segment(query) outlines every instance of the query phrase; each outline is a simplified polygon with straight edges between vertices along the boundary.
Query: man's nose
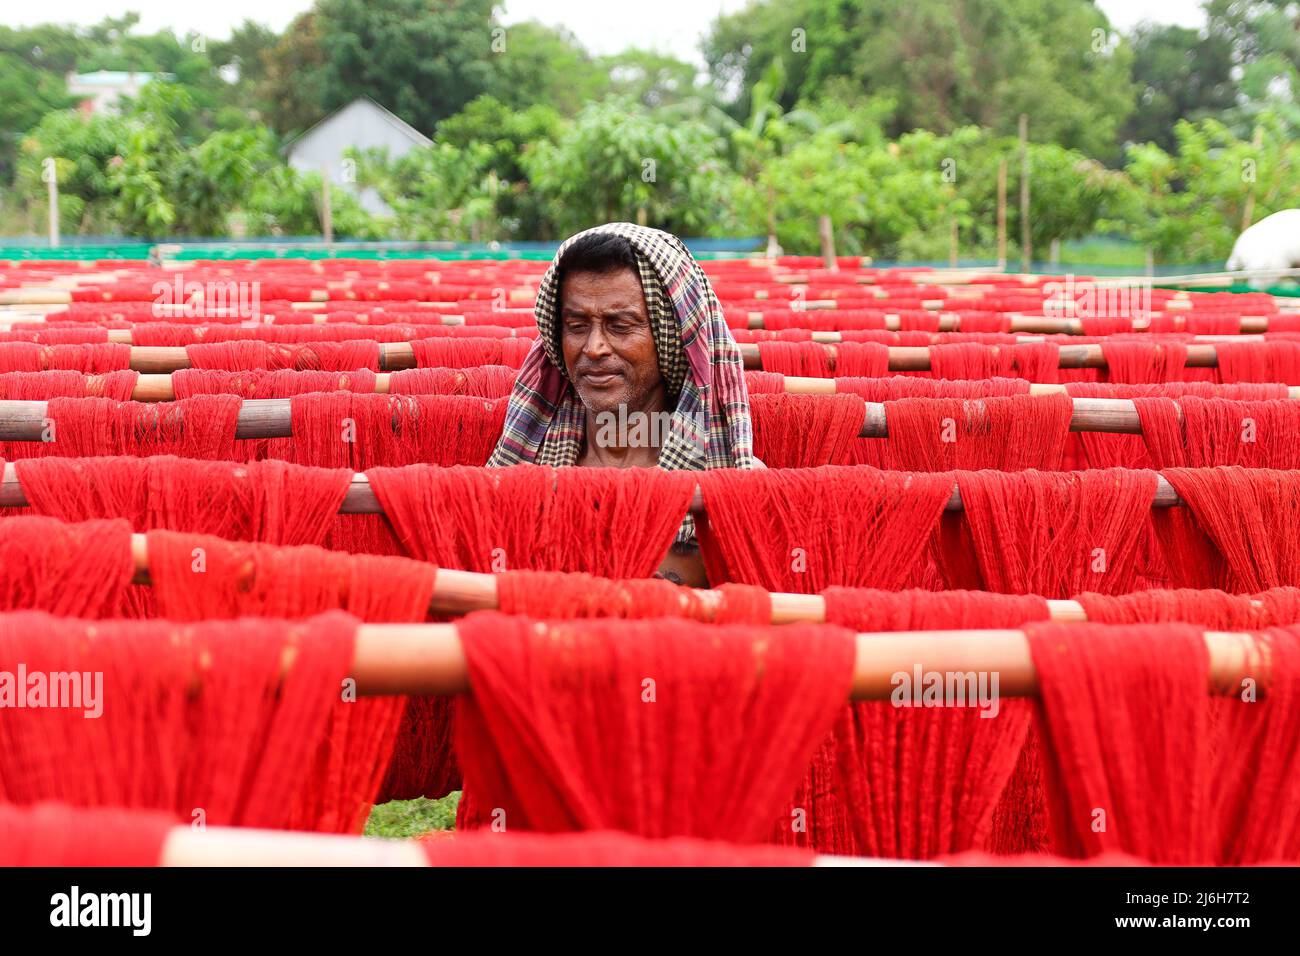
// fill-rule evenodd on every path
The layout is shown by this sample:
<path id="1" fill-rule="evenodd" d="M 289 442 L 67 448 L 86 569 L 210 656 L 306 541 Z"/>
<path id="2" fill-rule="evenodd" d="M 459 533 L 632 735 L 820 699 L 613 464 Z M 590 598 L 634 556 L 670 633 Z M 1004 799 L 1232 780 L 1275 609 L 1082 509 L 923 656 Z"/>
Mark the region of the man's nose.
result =
<path id="1" fill-rule="evenodd" d="M 612 350 L 600 323 L 593 323 L 588 333 L 583 348 L 584 353 L 590 357 L 597 358 L 609 354 Z"/>

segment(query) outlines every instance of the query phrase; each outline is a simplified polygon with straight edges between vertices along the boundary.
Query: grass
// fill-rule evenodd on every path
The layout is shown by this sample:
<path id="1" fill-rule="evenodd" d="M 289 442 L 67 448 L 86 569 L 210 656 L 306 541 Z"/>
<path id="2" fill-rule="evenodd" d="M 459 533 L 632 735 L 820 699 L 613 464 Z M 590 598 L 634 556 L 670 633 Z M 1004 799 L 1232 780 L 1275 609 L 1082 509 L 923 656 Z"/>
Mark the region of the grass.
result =
<path id="1" fill-rule="evenodd" d="M 434 830 L 450 830 L 454 828 L 456 810 L 461 794 L 457 791 L 437 800 L 421 798 L 410 800 L 397 800 L 374 806 L 364 829 L 365 836 L 400 839 L 413 838 Z"/>
<path id="2" fill-rule="evenodd" d="M 1062 264 L 1121 266 L 1143 269 L 1146 263 L 1146 250 L 1142 245 L 1127 240 L 1102 237 L 1092 237 L 1083 240 L 1062 242 L 1060 255 Z"/>

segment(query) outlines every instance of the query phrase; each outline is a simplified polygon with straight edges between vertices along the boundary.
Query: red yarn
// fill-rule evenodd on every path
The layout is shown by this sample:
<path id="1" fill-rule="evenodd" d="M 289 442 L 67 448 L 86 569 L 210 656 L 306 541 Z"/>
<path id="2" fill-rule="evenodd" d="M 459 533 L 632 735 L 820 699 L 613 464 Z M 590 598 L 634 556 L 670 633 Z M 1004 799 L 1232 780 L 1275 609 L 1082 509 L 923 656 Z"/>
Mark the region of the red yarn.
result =
<path id="1" fill-rule="evenodd" d="M 470 368 L 487 365 L 499 365 L 519 369 L 532 344 L 529 338 L 476 338 L 446 337 L 414 340 L 410 343 L 414 354 L 416 366 L 420 368 Z"/>
<path id="2" fill-rule="evenodd" d="M 887 345 L 873 343 L 841 342 L 834 345 L 834 373 L 836 377 L 864 377 L 873 378 L 889 375 L 889 350 Z"/>
<path id="3" fill-rule="evenodd" d="M 865 419 L 865 404 L 855 395 L 782 395 L 751 395 L 750 400 L 754 438 L 754 454 L 769 468 L 813 467 L 829 464 L 848 464 L 852 459 Z"/>
<path id="4" fill-rule="evenodd" d="M 1105 377 L 1108 382 L 1157 382 L 1177 380 L 1184 376 L 1188 348 L 1186 344 L 1178 342 L 1153 342 L 1145 340 L 1119 339 L 1105 338 L 1100 345 L 1106 362 Z"/>
<path id="5" fill-rule="evenodd" d="M 374 340 L 358 340 L 338 342 L 325 341 L 295 344 L 283 344 L 243 340 L 186 345 L 186 354 L 191 368 L 233 371 L 263 369 L 319 370 L 337 372 L 361 369 L 378 371 L 380 362 L 380 346 Z"/>
<path id="6" fill-rule="evenodd" d="M 1300 720 L 1300 628 L 1274 628 L 1255 636 L 1260 660 L 1268 662 L 1264 693 L 1249 693 L 1257 687 L 1232 687 L 1233 694 L 1212 701 L 1222 741 L 1217 750 L 1210 803 L 1218 812 L 1218 864 L 1245 865 L 1300 861 L 1300 803 L 1295 782 L 1300 778 L 1300 756 L 1295 745 L 1295 729 Z"/>
<path id="7" fill-rule="evenodd" d="M 1167 469 L 1163 473 L 1186 506 L 1154 510 L 1154 519 L 1172 581 L 1178 587 L 1218 588 L 1233 593 L 1248 593 L 1276 587 L 1300 585 L 1300 472 L 1229 467 L 1206 469 Z"/>
<path id="8" fill-rule="evenodd" d="M 808 342 L 784 342 L 769 341 L 758 343 L 761 368 L 765 371 L 778 373 L 787 376 L 821 377 L 826 378 L 833 377 L 831 352 L 825 345 Z"/>
<path id="9" fill-rule="evenodd" d="M 347 467 L 359 472 L 379 467 L 427 463 L 442 465 L 483 465 L 487 460 L 503 427 L 506 399 L 492 401 L 463 396 L 417 395 L 367 395 L 345 392 L 300 394 L 290 398 L 294 463 L 319 467 Z"/>
<path id="10" fill-rule="evenodd" d="M 1205 864 L 1214 862 L 1211 731 L 1207 686 L 1208 654 L 1200 629 L 1184 625 L 1069 625 L 1035 624 L 1026 628 L 1039 686 L 1049 813 L 1058 854 L 1080 857 L 1118 851 L 1163 864 Z"/>
<path id="11" fill-rule="evenodd" d="M 1017 628 L 1028 621 L 1049 620 L 1050 614 L 1046 599 L 1035 595 L 1012 595 L 973 591 L 929 591 L 913 589 L 893 592 L 862 588 L 829 587 L 823 591 L 828 622 L 865 632 L 959 629 L 974 628 Z"/>
<path id="12" fill-rule="evenodd" d="M 94 375 L 68 370 L 0 373 L 0 400 L 46 400 L 56 397 L 101 397 L 119 401 L 130 401 L 139 373 L 132 371 L 117 371 Z"/>
<path id="13" fill-rule="evenodd" d="M 131 551 L 131 526 L 122 519 L 68 524 L 52 518 L 34 517 L 0 518 L 0 611 L 40 610 L 64 617 L 104 618 L 119 615 L 134 573 Z"/>
<path id="14" fill-rule="evenodd" d="M 1187 396 L 1209 399 L 1216 398 L 1250 401 L 1284 398 L 1288 396 L 1287 385 L 1251 382 L 1226 384 L 1207 381 L 1179 381 L 1152 383 L 1075 382 L 1066 384 L 1066 392 L 1074 397 L 1119 398 L 1165 398 L 1180 399 Z"/>
<path id="15" fill-rule="evenodd" d="M 505 571 L 496 576 L 497 606 L 502 613 L 543 619 L 683 617 L 703 622 L 764 624 L 771 623 L 771 598 L 765 590 L 745 585 L 724 585 L 716 591 L 709 592 L 683 587 L 663 579 L 608 579 L 586 574 L 536 571 Z"/>
<path id="16" fill-rule="evenodd" d="M 318 371 L 266 370 L 262 369 L 239 371 L 194 368 L 179 370 L 170 375 L 176 399 L 183 399 L 203 394 L 233 394 L 245 399 L 262 399 L 285 398 L 310 392 L 343 391 L 375 393 L 376 373 L 365 369 L 338 372 Z"/>
<path id="17" fill-rule="evenodd" d="M 1300 468 L 1300 403 L 1285 398 L 1265 401 L 1235 401 L 1186 397 L 1175 401 L 1165 398 L 1140 398 L 1134 400 L 1142 425 L 1142 436 L 1151 458 L 1157 468 L 1235 465 L 1257 468 Z"/>
<path id="18" fill-rule="evenodd" d="M 996 377 L 987 378 L 975 381 L 934 379 L 903 375 L 881 378 L 837 378 L 835 384 L 837 392 L 854 393 L 866 401 L 881 402 L 915 397 L 972 399 L 1027 394 L 1031 383 L 1026 380 Z"/>
<path id="19" fill-rule="evenodd" d="M 946 514 L 936 557 L 947 588 L 1041 595 L 1048 598 L 1066 599 L 1085 590 L 1122 594 L 1134 590 L 1140 569 L 1138 558 L 1149 525 L 1156 484 L 1156 473 L 1116 469 L 1070 473 L 970 471 L 957 474 L 964 510 Z"/>
<path id="20" fill-rule="evenodd" d="M 982 718 L 971 708 L 900 709 L 886 702 L 860 702 L 843 708 L 832 735 L 819 749 L 800 789 L 772 835 L 779 842 L 811 846 L 823 852 L 901 857 L 923 857 L 980 845 L 990 825 L 994 805 L 1015 765 L 1028 726 L 1029 710 L 1009 701 L 997 719 Z M 922 572 L 929 541 L 954 487 L 952 474 L 911 474 L 834 467 L 751 472 L 712 471 L 699 476 L 709 518 L 696 524 L 710 579 L 742 581 L 774 590 L 814 593 L 835 585 L 896 590 L 914 581 Z"/>
<path id="21" fill-rule="evenodd" d="M 934 472 L 961 469 L 997 468 L 1009 471 L 1028 469 L 1060 470 L 1067 443 L 1073 408 L 1072 400 L 1063 393 L 1037 396 L 1024 395 L 976 400 L 914 398 L 884 403 L 889 437 L 880 449 L 880 465 L 901 470 Z"/>
<path id="22" fill-rule="evenodd" d="M 167 835 L 178 822 L 168 813 L 110 808 L 94 809 L 75 808 L 53 803 L 42 803 L 32 807 L 0 806 L 0 867 L 149 867 L 158 866 Z"/>
<path id="23" fill-rule="evenodd" d="M 578 834 L 493 833 L 464 833 L 450 837 L 428 836 L 419 841 L 432 867 L 799 867 L 813 865 L 813 855 L 803 851 L 761 845 L 747 846 L 681 837 L 651 840 L 616 832 L 587 832 Z"/>
<path id="24" fill-rule="evenodd" d="M 1225 383 L 1244 382 L 1264 382 L 1300 385 L 1300 342 L 1287 340 L 1270 339 L 1266 341 L 1215 341 L 1218 380 Z"/>
<path id="25" fill-rule="evenodd" d="M 351 667 L 356 620 L 338 612 L 295 623 L 250 619 L 177 625 L 164 622 L 109 621 L 85 622 L 31 612 L 0 615 L 0 669 L 13 673 L 21 661 L 29 675 L 71 672 L 102 674 L 98 703 L 84 696 L 79 707 L 13 708 L 0 725 L 0 801 L 23 804 L 54 800 L 76 805 L 167 810 L 188 821 L 200 810 L 207 824 L 355 831 L 365 819 L 383 765 L 338 775 L 340 741 L 330 736 L 333 717 L 345 712 L 358 725 L 357 705 L 340 701 L 340 688 Z M 294 647 L 293 665 L 282 677 L 282 661 L 289 647 Z M 357 735 L 368 735 L 380 728 L 353 726 Z"/>
<path id="26" fill-rule="evenodd" d="M 54 455 L 65 457 L 116 455 L 149 456 L 170 454 L 188 458 L 227 460 L 234 456 L 235 431 L 241 400 L 234 396 L 197 396 L 183 401 L 164 403 L 118 402 L 102 398 L 51 398 L 47 407 L 47 416 L 52 424 L 50 441 L 8 443 L 7 457 Z"/>
<path id="27" fill-rule="evenodd" d="M 1153 623 L 1170 621 L 1200 624 L 1205 627 L 1228 630 L 1249 629 L 1275 623 L 1291 623 L 1291 621 L 1273 619 L 1264 607 L 1255 605 L 1250 596 L 1236 595 L 1213 589 L 1201 590 L 1184 589 L 1162 590 L 1153 589 L 1121 595 L 1079 594 L 1074 599 L 1083 606 L 1089 623 Z"/>
<path id="28" fill-rule="evenodd" d="M 32 459 L 14 463 L 26 499 L 36 513 L 75 522 L 99 518 L 123 518 L 138 532 L 155 529 L 205 533 L 232 540 L 254 540 L 277 544 L 320 543 L 333 523 L 350 485 L 352 473 L 346 470 L 310 469 L 273 461 L 251 463 L 209 462 L 165 456 L 145 458 Z"/>
<path id="29" fill-rule="evenodd" d="M 35 372 L 60 369 L 96 374 L 128 369 L 130 365 L 130 345 L 102 342 L 96 343 L 43 345 L 32 343 L 0 343 L 0 372 Z"/>
<path id="30" fill-rule="evenodd" d="M 209 536 L 153 531 L 148 534 L 149 565 L 159 616 L 178 621 L 242 617 L 300 618 L 336 608 L 369 622 L 420 622 L 427 619 L 434 588 L 434 567 L 402 558 L 343 554 L 311 546 L 284 548 L 224 540 Z M 437 697 L 416 699 L 411 707 L 405 698 L 387 697 L 361 700 L 335 718 L 335 736 L 350 734 L 348 749 L 338 756 L 342 765 L 387 768 L 389 776 L 378 797 L 442 796 L 459 787 L 460 776 L 451 749 L 448 701 Z M 392 744 L 407 710 L 414 714 L 395 751 Z M 354 732 L 358 720 L 368 736 Z"/>
<path id="31" fill-rule="evenodd" d="M 393 394 L 435 394 L 468 395 L 483 398 L 501 398 L 509 395 L 519 371 L 515 368 L 494 365 L 475 368 L 452 369 L 440 368 L 427 368 L 407 369 L 391 373 L 389 377 L 389 392 Z"/>
<path id="32" fill-rule="evenodd" d="M 433 594 L 435 569 L 427 564 L 397 557 L 350 555 L 313 546 L 283 547 L 243 541 L 228 541 L 215 536 L 155 530 L 147 533 L 150 576 L 160 615 L 176 622 L 247 616 L 299 619 L 328 610 L 343 610 L 366 622 L 419 622 L 427 619 Z"/>
<path id="33" fill-rule="evenodd" d="M 707 519 L 697 520 L 697 530 L 710 582 L 732 581 L 759 585 L 769 590 L 814 593 L 834 584 L 895 590 L 907 586 L 919 571 L 929 538 L 953 490 L 953 476 L 892 473 L 869 468 L 827 466 L 823 468 L 750 471 L 714 470 L 696 474 L 704 496 Z"/>
<path id="34" fill-rule="evenodd" d="M 640 469 L 553 468 L 523 465 L 506 468 L 440 468 L 424 466 L 368 471 L 369 480 L 405 554 L 451 568 L 484 572 L 514 569 L 580 571 L 613 578 L 646 578 L 658 568 L 687 512 L 697 478 L 704 473 Z"/>
<path id="35" fill-rule="evenodd" d="M 1059 381 L 1059 348 L 1055 343 L 1041 342 L 1012 345 L 991 346 L 973 343 L 956 343 L 929 346 L 930 376 L 939 379 L 966 379 L 975 380 L 998 376 L 1020 378 L 1039 383 L 1054 383 Z"/>
<path id="36" fill-rule="evenodd" d="M 767 371 L 751 371 L 745 371 L 745 379 L 748 392 L 751 396 L 759 394 L 783 394 L 785 390 L 785 376 L 779 373 Z"/>
<path id="37" fill-rule="evenodd" d="M 690 836 L 753 843 L 767 831 L 847 696 L 854 661 L 853 635 L 835 627 L 804 625 L 764 628 L 702 625 L 677 619 L 642 622 L 590 621 L 541 626 L 530 620 L 487 613 L 469 616 L 458 625 L 474 692 L 460 699 L 456 744 L 478 819 L 466 812 L 469 824 L 503 823 L 510 830 L 560 831 L 614 829 L 648 837 Z"/>

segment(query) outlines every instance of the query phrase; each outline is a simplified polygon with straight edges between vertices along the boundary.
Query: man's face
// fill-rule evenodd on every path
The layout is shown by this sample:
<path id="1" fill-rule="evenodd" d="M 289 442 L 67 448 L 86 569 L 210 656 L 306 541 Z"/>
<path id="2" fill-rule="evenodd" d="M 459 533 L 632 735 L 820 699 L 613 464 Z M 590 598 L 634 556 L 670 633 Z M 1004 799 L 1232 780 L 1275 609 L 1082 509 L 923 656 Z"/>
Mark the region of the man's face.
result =
<path id="1" fill-rule="evenodd" d="M 666 397 L 647 310 L 638 276 L 632 269 L 624 269 L 610 273 L 570 272 L 561 281 L 561 347 L 566 369 L 584 406 L 593 413 L 612 411 L 625 404 L 628 411 L 661 411 Z"/>

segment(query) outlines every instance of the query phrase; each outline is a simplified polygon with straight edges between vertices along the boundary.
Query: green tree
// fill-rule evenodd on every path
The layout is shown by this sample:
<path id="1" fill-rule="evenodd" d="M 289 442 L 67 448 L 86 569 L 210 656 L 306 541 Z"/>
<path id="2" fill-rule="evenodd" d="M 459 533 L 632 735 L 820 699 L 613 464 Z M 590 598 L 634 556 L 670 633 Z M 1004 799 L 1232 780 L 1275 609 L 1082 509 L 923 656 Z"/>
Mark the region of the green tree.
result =
<path id="1" fill-rule="evenodd" d="M 642 214 L 650 225 L 691 236 L 727 230 L 725 199 L 734 183 L 723 157 L 724 146 L 706 125 L 691 121 L 665 122 L 627 101 L 615 99 L 586 107 L 556 143 L 541 142 L 521 160 L 534 190 L 552 211 L 554 229 L 564 234 L 608 220 L 634 220 Z"/>
<path id="2" fill-rule="evenodd" d="M 1259 117 L 1259 146 L 1237 137 L 1224 123 L 1209 118 L 1196 123 L 1180 121 L 1175 130 L 1177 149 L 1170 153 L 1151 143 L 1130 147 L 1126 171 L 1142 191 L 1142 209 L 1133 219 L 1132 234 L 1164 260 L 1203 263 L 1224 260 L 1242 228 L 1248 204 L 1254 222 L 1278 210 L 1300 206 L 1300 147 L 1284 121 L 1275 114 L 1265 113 Z"/>
<path id="3" fill-rule="evenodd" d="M 1205 32 L 1183 27 L 1143 23 L 1135 29 L 1130 39 L 1134 54 L 1133 75 L 1137 87 L 1135 109 L 1123 128 L 1124 139 L 1139 143 L 1152 142 L 1168 150 L 1174 146 L 1174 125 L 1178 119 L 1196 120 L 1228 110 L 1236 104 L 1237 85 L 1232 76 L 1234 63 L 1232 42 L 1224 33 Z"/>
<path id="4" fill-rule="evenodd" d="M 18 143 L 22 135 L 35 126 L 47 112 L 70 108 L 74 101 L 67 93 L 63 79 L 50 72 L 35 68 L 26 60 L 8 52 L 0 53 L 0 185 L 13 182 Z"/>
<path id="5" fill-rule="evenodd" d="M 425 0 L 317 0 L 317 40 L 325 61 L 320 68 L 321 110 L 327 112 L 343 107 L 361 95 L 369 96 L 420 131 L 431 131 L 438 121 L 457 112 L 474 97 L 487 90 L 492 78 L 493 0 L 443 0 L 435 5 Z"/>
<path id="6" fill-rule="evenodd" d="M 472 100 L 463 111 L 439 123 L 436 136 L 438 142 L 463 151 L 482 146 L 488 148 L 482 159 L 485 190 L 491 195 L 497 228 L 492 230 L 494 239 L 517 238 L 528 239 L 553 238 L 551 210 L 541 196 L 531 189 L 523 158 L 541 143 L 555 141 L 563 124 L 560 114 L 550 106 L 536 105 L 523 110 L 513 110 L 491 96 L 485 95 Z"/>
<path id="7" fill-rule="evenodd" d="M 300 15 L 292 21 L 276 45 L 263 56 L 265 75 L 257 84 L 255 102 L 265 104 L 265 121 L 283 136 L 304 131 L 324 117 L 324 88 L 327 69 L 326 55 L 320 43 L 320 20 L 315 10 Z"/>
<path id="8" fill-rule="evenodd" d="M 495 26 L 500 32 L 493 36 L 487 63 L 491 73 L 485 89 L 496 99 L 514 109 L 522 109 L 535 105 L 551 107 L 568 116 L 574 115 L 588 102 L 602 98 L 610 89 L 608 70 L 600 63 L 593 59 L 569 31 L 531 21 L 505 27 Z"/>
<path id="9" fill-rule="evenodd" d="M 748 115 L 753 87 L 775 61 L 781 61 L 787 78 L 779 103 L 786 110 L 801 100 L 817 100 L 830 79 L 844 76 L 868 95 L 894 101 L 897 110 L 887 130 L 895 136 L 918 127 L 944 133 L 972 123 L 1003 134 L 1013 133 L 1020 113 L 1029 113 L 1037 139 L 1054 141 L 1102 158 L 1116 153 L 1118 128 L 1132 108 L 1128 48 L 1111 35 L 1106 17 L 1088 0 L 916 0 L 902 5 L 888 0 L 765 0 L 717 21 L 703 48 L 718 88 L 736 94 L 736 116 Z"/>

